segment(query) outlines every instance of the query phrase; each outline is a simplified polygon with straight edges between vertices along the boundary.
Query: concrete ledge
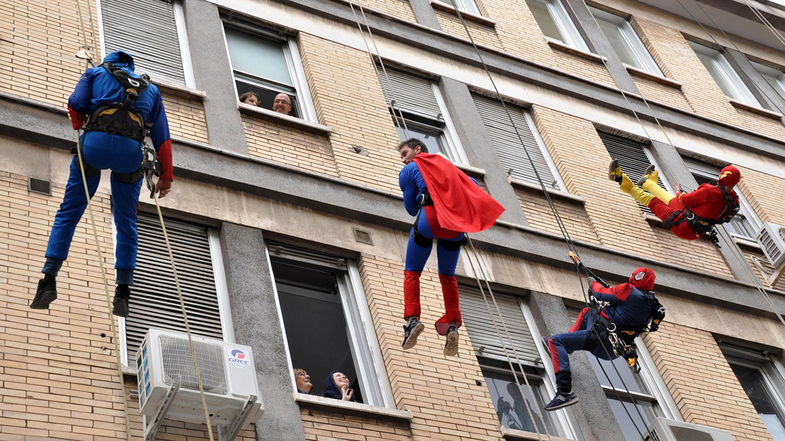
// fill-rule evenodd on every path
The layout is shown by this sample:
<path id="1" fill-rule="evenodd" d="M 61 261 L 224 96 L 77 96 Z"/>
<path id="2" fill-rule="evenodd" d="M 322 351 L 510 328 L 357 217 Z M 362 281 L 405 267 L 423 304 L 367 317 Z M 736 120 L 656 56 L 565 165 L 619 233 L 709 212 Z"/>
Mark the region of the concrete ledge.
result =
<path id="1" fill-rule="evenodd" d="M 332 131 L 330 127 L 292 116 L 286 115 L 256 106 L 238 102 L 238 108 L 242 113 L 259 117 L 271 121 L 318 134 L 329 136 Z"/>
<path id="2" fill-rule="evenodd" d="M 413 416 L 411 412 L 368 405 L 360 403 L 343 401 L 335 399 L 304 394 L 295 392 L 294 397 L 296 401 L 301 407 L 312 408 L 329 411 L 362 416 L 380 419 L 405 421 L 408 422 L 412 420 Z"/>
<path id="3" fill-rule="evenodd" d="M 625 69 L 632 75 L 644 79 L 652 81 L 657 83 L 677 89 L 682 90 L 682 83 L 662 76 L 652 74 L 632 66 L 626 65 L 625 63 Z"/>
<path id="4" fill-rule="evenodd" d="M 544 38 L 550 47 L 556 50 L 594 62 L 598 63 L 602 63 L 607 62 L 607 58 L 590 52 L 583 51 L 547 37 Z"/>
<path id="5" fill-rule="evenodd" d="M 501 428 L 501 432 L 504 438 L 508 440 L 516 440 L 539 441 L 545 440 L 556 441 L 570 441 L 570 440 L 563 438 L 541 434 L 520 430 L 512 429 L 502 426 Z"/>
<path id="6" fill-rule="evenodd" d="M 782 114 L 759 107 L 751 105 L 738 101 L 734 99 L 729 99 L 730 104 L 736 108 L 739 109 L 775 120 L 780 120 L 783 116 Z"/>
<path id="7" fill-rule="evenodd" d="M 495 27 L 496 23 L 495 21 L 489 18 L 464 11 L 460 11 L 461 15 L 466 21 L 470 21 L 489 27 Z M 430 2 L 433 8 L 452 13 L 456 15 L 457 19 L 456 8 L 451 5 L 438 0 L 431 0 Z"/>
<path id="8" fill-rule="evenodd" d="M 161 92 L 168 92 L 173 94 L 179 96 L 186 98 L 195 98 L 203 101 L 206 97 L 206 92 L 199 90 L 158 80 L 151 81 L 163 91 Z"/>
<path id="9" fill-rule="evenodd" d="M 584 205 L 586 201 L 584 197 L 575 195 L 570 193 L 558 190 L 546 188 L 546 190 L 551 196 L 571 202 L 581 204 L 579 205 Z M 542 192 L 542 188 L 538 185 L 534 184 L 518 179 L 509 177 L 508 180 L 511 185 L 533 191 Z"/>

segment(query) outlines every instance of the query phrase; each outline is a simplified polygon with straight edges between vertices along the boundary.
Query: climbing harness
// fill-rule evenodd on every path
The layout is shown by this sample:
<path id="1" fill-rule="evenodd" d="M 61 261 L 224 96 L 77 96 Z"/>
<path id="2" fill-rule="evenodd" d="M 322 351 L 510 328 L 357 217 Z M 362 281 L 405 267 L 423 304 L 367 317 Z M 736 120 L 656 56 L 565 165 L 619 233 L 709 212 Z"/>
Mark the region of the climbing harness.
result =
<path id="1" fill-rule="evenodd" d="M 698 216 L 688 206 L 676 211 L 663 221 L 663 227 L 668 229 L 686 222 L 696 234 L 708 237 L 719 249 L 719 242 L 718 233 L 715 228 L 718 225 L 731 221 L 735 216 L 739 215 L 740 205 L 725 187 L 720 185 L 714 185 L 714 187 L 720 190 L 725 200 L 725 207 L 722 213 L 715 218 L 709 218 Z"/>
<path id="2" fill-rule="evenodd" d="M 135 78 L 123 69 L 109 62 L 105 62 L 99 66 L 110 72 L 115 80 L 120 84 L 123 89 L 125 96 L 123 102 L 111 102 L 100 105 L 89 117 L 85 127 L 85 131 L 98 131 L 130 138 L 141 142 L 146 136 L 146 126 L 142 113 L 133 107 L 138 97 L 149 87 L 150 81 L 148 75 L 143 75 L 139 78 Z"/>

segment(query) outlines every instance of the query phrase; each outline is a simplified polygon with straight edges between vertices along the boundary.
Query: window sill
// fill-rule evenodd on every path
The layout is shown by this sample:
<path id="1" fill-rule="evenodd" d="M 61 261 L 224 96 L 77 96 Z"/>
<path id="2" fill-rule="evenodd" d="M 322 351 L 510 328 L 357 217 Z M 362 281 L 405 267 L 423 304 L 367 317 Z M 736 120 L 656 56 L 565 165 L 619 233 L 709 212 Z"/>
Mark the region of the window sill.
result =
<path id="1" fill-rule="evenodd" d="M 462 17 L 468 21 L 470 21 L 486 26 L 495 28 L 496 24 L 495 21 L 485 17 L 464 11 L 460 11 Z M 435 9 L 437 9 L 455 14 L 456 12 L 456 8 L 449 4 L 436 0 L 431 0 L 431 6 Z"/>
<path id="2" fill-rule="evenodd" d="M 535 433 L 516 429 L 512 429 L 502 426 L 501 429 L 502 434 L 505 439 L 516 440 L 525 440 L 538 441 L 543 439 L 542 435 Z M 555 441 L 571 441 L 564 438 L 549 436 L 548 439 Z"/>
<path id="3" fill-rule="evenodd" d="M 644 79 L 652 81 L 672 88 L 682 90 L 682 83 L 668 78 L 650 73 L 642 70 L 635 67 L 624 64 L 627 72 L 634 76 Z"/>
<path id="4" fill-rule="evenodd" d="M 734 99 L 729 99 L 730 104 L 736 108 L 760 115 L 768 118 L 776 120 L 780 120 L 783 116 L 782 114 L 775 112 L 759 107 L 751 105 L 738 101 Z"/>
<path id="5" fill-rule="evenodd" d="M 291 116 L 278 113 L 268 109 L 265 109 L 238 102 L 238 108 L 241 112 L 260 117 L 267 120 L 276 122 L 291 126 L 299 129 L 326 136 L 330 135 L 332 131 L 330 127 L 315 123 Z"/>
<path id="6" fill-rule="evenodd" d="M 473 167 L 469 165 L 459 164 L 453 164 L 467 175 L 476 179 L 481 180 L 485 178 L 486 172 L 484 169 Z"/>
<path id="7" fill-rule="evenodd" d="M 584 205 L 587 200 L 583 197 L 575 195 L 559 190 L 547 188 L 545 189 L 551 196 L 571 202 L 581 204 L 579 205 Z M 540 192 L 542 192 L 542 188 L 538 185 L 534 184 L 518 179 L 509 177 L 508 182 L 515 187 L 521 187 L 525 189 Z"/>
<path id="8" fill-rule="evenodd" d="M 761 247 L 755 240 L 731 234 L 732 241 L 738 246 L 745 249 L 756 251 L 762 251 Z"/>
<path id="9" fill-rule="evenodd" d="M 206 92 L 199 90 L 190 88 L 183 86 L 157 80 L 153 80 L 152 82 L 161 89 L 182 97 L 187 98 L 196 98 L 203 101 L 206 97 Z"/>
<path id="10" fill-rule="evenodd" d="M 603 63 L 607 61 L 607 58 L 593 53 L 584 51 L 570 46 L 556 40 L 550 39 L 552 38 L 545 37 L 546 41 L 550 47 L 556 50 L 567 53 L 574 56 L 598 63 Z"/>
<path id="11" fill-rule="evenodd" d="M 325 397 L 321 397 L 295 392 L 294 395 L 295 401 L 302 407 L 307 407 L 321 409 L 329 411 L 359 415 L 368 417 L 390 419 L 410 422 L 413 418 L 411 411 L 404 411 L 396 409 L 392 409 L 352 402 L 347 402 Z"/>

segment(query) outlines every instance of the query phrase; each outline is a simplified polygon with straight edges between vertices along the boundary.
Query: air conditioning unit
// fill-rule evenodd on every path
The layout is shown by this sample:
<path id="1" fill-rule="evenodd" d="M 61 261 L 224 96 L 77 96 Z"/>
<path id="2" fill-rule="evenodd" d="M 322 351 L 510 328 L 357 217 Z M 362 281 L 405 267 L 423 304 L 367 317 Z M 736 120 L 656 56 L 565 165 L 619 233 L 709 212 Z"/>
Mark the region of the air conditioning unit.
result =
<path id="1" fill-rule="evenodd" d="M 785 227 L 771 223 L 765 223 L 757 235 L 757 241 L 766 256 L 775 268 L 779 268 L 785 261 Z"/>
<path id="2" fill-rule="evenodd" d="M 145 439 L 152 439 L 164 418 L 193 423 L 204 423 L 204 415 L 200 394 L 187 335 L 183 333 L 154 329 L 150 329 L 138 350 L 136 357 L 138 376 L 139 408 L 145 419 Z M 201 376 L 211 423 L 223 430 L 222 439 L 230 439 L 249 424 L 258 420 L 263 412 L 251 348 L 247 346 L 227 343 L 220 340 L 194 336 L 193 342 Z"/>
<path id="3" fill-rule="evenodd" d="M 695 424 L 658 417 L 649 427 L 644 441 L 735 441 L 735 438 L 727 431 Z"/>

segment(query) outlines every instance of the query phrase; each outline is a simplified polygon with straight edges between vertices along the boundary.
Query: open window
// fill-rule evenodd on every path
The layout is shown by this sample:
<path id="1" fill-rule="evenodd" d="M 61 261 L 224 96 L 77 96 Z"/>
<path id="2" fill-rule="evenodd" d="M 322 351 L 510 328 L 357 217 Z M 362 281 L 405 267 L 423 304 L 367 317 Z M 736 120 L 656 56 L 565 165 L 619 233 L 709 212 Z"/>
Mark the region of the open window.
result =
<path id="1" fill-rule="evenodd" d="M 322 396 L 324 392 L 324 381 L 332 371 L 340 371 L 349 378 L 357 402 L 381 407 L 394 407 L 386 374 L 357 269 L 353 261 L 277 242 L 267 242 L 267 248 L 275 284 L 277 298 L 283 323 L 285 337 L 292 368 L 307 370 L 313 385 L 310 395 Z"/>
<path id="2" fill-rule="evenodd" d="M 237 22 L 226 22 L 224 27 L 225 35 L 237 92 L 238 100 L 250 93 L 254 94 L 258 101 L 256 106 L 286 115 L 311 121 L 316 120 L 304 75 L 297 45 L 293 39 L 264 29 Z"/>
<path id="3" fill-rule="evenodd" d="M 626 18 L 592 7 L 588 7 L 619 58 L 627 65 L 657 76 L 664 76 L 661 71 L 639 37 Z"/>
<path id="4" fill-rule="evenodd" d="M 422 77 L 407 74 L 394 69 L 386 68 L 386 74 L 380 67 L 379 71 L 379 80 L 400 140 L 404 141 L 410 138 L 417 138 L 423 141 L 428 149 L 429 153 L 443 153 L 452 161 L 458 164 L 467 164 L 468 160 L 461 146 L 454 127 L 437 84 L 433 81 Z"/>
<path id="5" fill-rule="evenodd" d="M 734 69 L 720 50 L 690 41 L 689 43 L 696 55 L 720 88 L 727 97 L 751 106 L 759 108 L 763 108 L 766 103 L 760 103 L 749 88 Z"/>
<path id="6" fill-rule="evenodd" d="M 465 12 L 479 16 L 481 15 L 479 9 L 477 5 L 476 0 L 438 0 L 450 5 L 459 10 Z"/>
<path id="7" fill-rule="evenodd" d="M 103 52 L 107 54 L 117 50 L 128 51 L 134 58 L 137 72 L 148 74 L 153 80 L 191 88 L 195 87 L 181 2 L 168 0 L 136 0 L 133 7 L 133 14 L 129 14 L 129 5 L 127 1 L 119 0 L 100 0 L 100 22 Z"/>
<path id="8" fill-rule="evenodd" d="M 527 5 L 532 13 L 542 32 L 547 38 L 585 52 L 589 52 L 589 48 L 562 4 L 561 0 L 526 0 Z"/>
<path id="9" fill-rule="evenodd" d="M 496 293 L 495 298 L 501 313 L 496 311 L 492 301 L 486 303 L 480 290 L 473 286 L 461 285 L 461 308 L 468 335 L 481 367 L 483 376 L 489 390 L 500 424 L 509 429 L 561 437 L 575 438 L 564 411 L 552 413 L 543 411 L 543 407 L 555 392 L 543 363 L 543 358 L 535 342 L 540 335 L 531 329 L 533 321 L 524 300 L 512 295 Z"/>

